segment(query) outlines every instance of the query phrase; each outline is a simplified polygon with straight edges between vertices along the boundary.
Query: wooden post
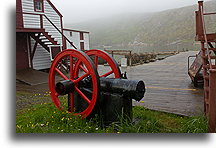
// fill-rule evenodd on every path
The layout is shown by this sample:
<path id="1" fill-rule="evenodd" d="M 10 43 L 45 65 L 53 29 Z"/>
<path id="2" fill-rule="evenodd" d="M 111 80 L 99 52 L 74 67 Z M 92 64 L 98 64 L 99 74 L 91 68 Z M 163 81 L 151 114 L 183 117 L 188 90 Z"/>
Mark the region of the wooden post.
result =
<path id="1" fill-rule="evenodd" d="M 215 86 L 216 78 L 216 70 L 214 69 L 210 69 L 209 72 L 210 72 L 210 76 L 208 77 L 210 77 L 209 82 L 210 83 L 209 86 L 209 124 L 208 122 L 209 126 L 209 132 L 211 133 L 215 133 L 215 127 L 216 121 L 215 123 L 216 115 L 216 102 L 215 104 L 216 100 L 216 84 Z"/>
<path id="2" fill-rule="evenodd" d="M 129 66 L 132 66 L 132 51 L 130 51 L 129 54 Z"/>
<path id="3" fill-rule="evenodd" d="M 43 28 L 43 15 L 40 15 L 40 26 L 42 30 Z"/>

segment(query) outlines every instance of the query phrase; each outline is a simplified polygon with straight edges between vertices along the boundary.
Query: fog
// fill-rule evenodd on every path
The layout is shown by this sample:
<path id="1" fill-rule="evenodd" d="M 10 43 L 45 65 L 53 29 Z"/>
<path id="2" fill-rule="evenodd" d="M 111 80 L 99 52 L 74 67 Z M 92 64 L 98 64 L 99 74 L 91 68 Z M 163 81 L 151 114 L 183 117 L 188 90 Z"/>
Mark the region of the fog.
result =
<path id="1" fill-rule="evenodd" d="M 177 8 L 196 4 L 198 0 L 63 0 L 65 1 L 59 0 L 51 0 L 52 2 L 62 14 L 63 15 L 63 19 L 65 24 L 72 23 L 77 23 L 94 19 L 111 16 L 118 14 L 127 13 L 137 13 L 154 12 L 161 11 L 169 9 Z"/>

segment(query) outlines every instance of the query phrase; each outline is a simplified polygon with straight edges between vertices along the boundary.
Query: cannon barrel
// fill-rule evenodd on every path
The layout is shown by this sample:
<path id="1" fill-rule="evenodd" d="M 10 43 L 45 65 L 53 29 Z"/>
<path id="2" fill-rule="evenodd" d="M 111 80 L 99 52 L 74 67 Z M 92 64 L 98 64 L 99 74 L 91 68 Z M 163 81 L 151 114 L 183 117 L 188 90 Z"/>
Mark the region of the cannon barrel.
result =
<path id="1" fill-rule="evenodd" d="M 124 79 L 100 78 L 100 89 L 101 91 L 115 93 L 122 94 L 126 97 L 130 97 L 132 99 L 136 99 L 134 100 L 139 101 L 144 97 L 145 89 L 145 85 L 143 81 L 139 80 L 132 80 Z"/>
<path id="2" fill-rule="evenodd" d="M 115 93 L 121 94 L 128 98 L 135 99 L 136 101 L 140 101 L 144 96 L 145 90 L 145 85 L 143 81 L 133 80 L 123 79 L 105 78 L 100 78 L 100 90 L 104 92 Z M 63 80 L 65 81 L 61 81 L 56 84 L 56 90 L 59 95 L 64 95 L 73 92 L 74 88 L 74 85 L 72 81 L 68 80 Z M 89 88 L 90 80 L 83 80 L 79 83 L 82 84 L 79 86 Z"/>

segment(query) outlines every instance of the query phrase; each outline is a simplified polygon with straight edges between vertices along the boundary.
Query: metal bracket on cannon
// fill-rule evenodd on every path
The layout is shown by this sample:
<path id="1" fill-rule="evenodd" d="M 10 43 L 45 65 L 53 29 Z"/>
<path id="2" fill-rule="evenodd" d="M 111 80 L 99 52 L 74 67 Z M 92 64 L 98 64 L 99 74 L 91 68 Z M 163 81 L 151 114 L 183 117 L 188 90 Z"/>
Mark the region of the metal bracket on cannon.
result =
<path id="1" fill-rule="evenodd" d="M 131 120 L 132 118 L 132 99 L 139 101 L 144 97 L 145 89 L 145 85 L 143 81 L 133 80 L 128 80 L 126 74 L 122 75 L 118 66 L 115 60 L 107 53 L 103 51 L 94 49 L 88 51 L 85 53 L 81 51 L 75 50 L 65 50 L 61 53 L 57 55 L 53 62 L 51 66 L 49 77 L 49 85 L 52 99 L 56 107 L 61 110 L 65 108 L 72 112 L 76 115 L 80 115 L 84 118 L 89 118 L 93 117 L 97 114 L 101 118 L 103 123 L 106 125 L 112 122 L 118 122 L 123 114 L 123 118 Z M 65 66 L 69 68 L 69 74 L 63 72 L 60 68 L 61 68 L 62 60 L 67 61 L 68 65 Z M 60 96 L 65 96 L 63 95 L 68 95 L 67 106 L 63 106 L 61 102 Z M 109 66 L 107 67 L 99 65 L 101 59 L 106 62 Z M 59 76 L 65 80 L 55 82 Z M 103 72 L 102 74 L 99 72 L 101 67 Z M 106 71 L 103 69 L 110 69 Z"/>

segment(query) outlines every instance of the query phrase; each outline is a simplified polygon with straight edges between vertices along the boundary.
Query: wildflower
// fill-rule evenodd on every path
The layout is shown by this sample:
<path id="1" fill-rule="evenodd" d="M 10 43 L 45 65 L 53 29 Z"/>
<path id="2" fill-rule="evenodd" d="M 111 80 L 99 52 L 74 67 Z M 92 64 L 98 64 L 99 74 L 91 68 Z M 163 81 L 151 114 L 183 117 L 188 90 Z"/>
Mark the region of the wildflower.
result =
<path id="1" fill-rule="evenodd" d="M 63 130 L 60 131 L 63 132 Z"/>
<path id="2" fill-rule="evenodd" d="M 95 128 L 95 130 L 98 130 L 98 128 Z"/>
<path id="3" fill-rule="evenodd" d="M 41 128 L 42 127 L 46 124 L 40 124 Z"/>
<path id="4" fill-rule="evenodd" d="M 119 134 L 121 132 L 116 132 Z"/>
<path id="5" fill-rule="evenodd" d="M 63 121 L 65 118 L 64 116 L 61 120 Z"/>

